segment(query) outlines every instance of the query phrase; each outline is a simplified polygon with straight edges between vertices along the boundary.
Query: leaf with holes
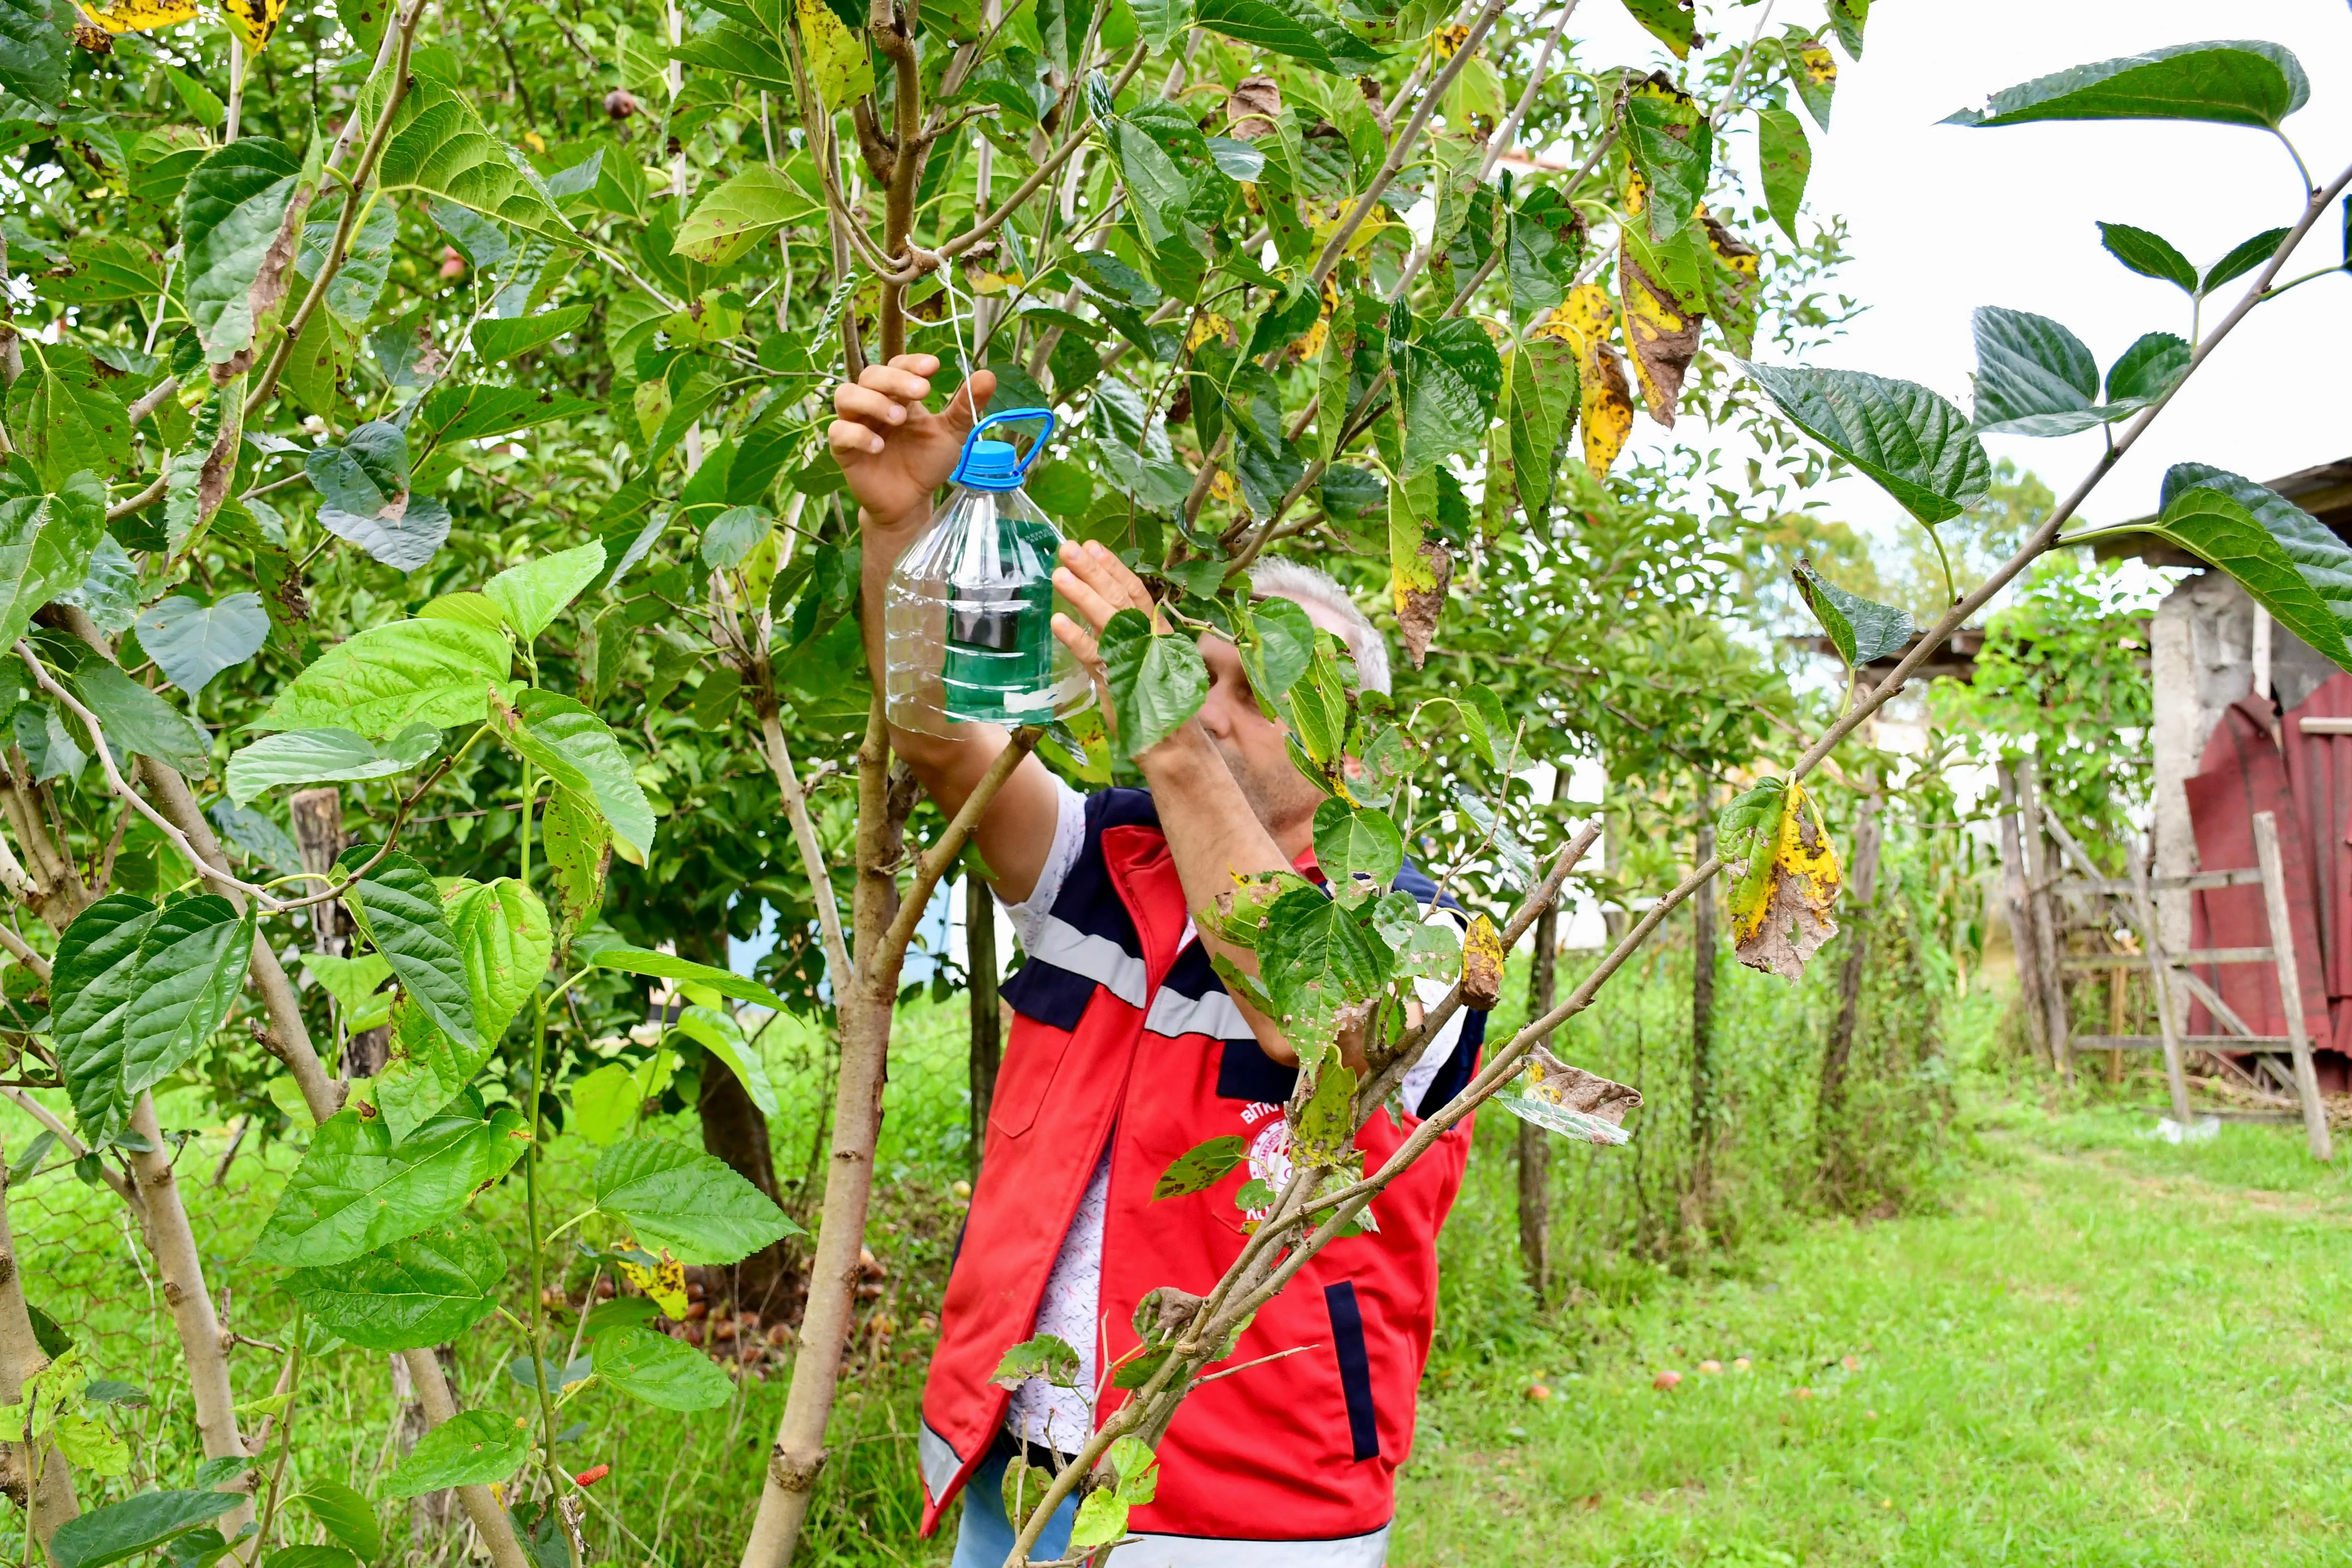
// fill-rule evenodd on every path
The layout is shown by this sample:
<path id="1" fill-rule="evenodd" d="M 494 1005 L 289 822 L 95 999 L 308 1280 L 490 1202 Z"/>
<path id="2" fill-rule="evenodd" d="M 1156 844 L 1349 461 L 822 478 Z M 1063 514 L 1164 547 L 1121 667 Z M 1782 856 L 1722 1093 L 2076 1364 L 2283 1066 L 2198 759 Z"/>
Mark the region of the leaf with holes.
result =
<path id="1" fill-rule="evenodd" d="M 551 790 L 541 818 L 541 831 L 555 899 L 555 915 L 564 932 L 576 931 L 593 920 L 602 906 L 606 877 L 612 855 L 612 831 L 589 798 L 560 786 Z"/>
<path id="2" fill-rule="evenodd" d="M 253 944 L 257 905 L 239 915 L 223 896 L 206 894 L 169 904 L 148 926 L 141 941 L 131 998 L 121 1017 L 124 1095 L 133 1101 L 183 1066 L 223 1023 L 243 983 Z"/>
<path id="3" fill-rule="evenodd" d="M 595 1339 L 593 1352 L 594 1375 L 619 1390 L 658 1408 L 687 1412 L 713 1409 L 730 1402 L 735 1385 L 708 1357 L 683 1343 L 643 1327 L 622 1326 L 603 1330 Z"/>
<path id="4" fill-rule="evenodd" d="M 331 1268 L 297 1269 L 288 1275 L 284 1287 L 312 1322 L 359 1349 L 394 1353 L 454 1342 L 495 1310 L 505 1276 L 505 1256 L 486 1229 L 469 1223 L 436 1227 Z"/>
<path id="5" fill-rule="evenodd" d="M 1742 366 L 1801 429 L 1879 484 L 1918 520 L 1928 525 L 1952 518 L 1988 492 L 1991 478 L 1990 460 L 1965 417 L 1946 400 L 1924 386 L 1855 371 L 1792 367 L 1767 367 L 1742 361 Z"/>
<path id="6" fill-rule="evenodd" d="M 2030 80 L 1992 94 L 1984 110 L 1960 110 L 1942 123 L 1988 127 L 2060 120 L 2170 119 L 2229 124 L 2274 131 L 2308 99 L 2308 79 L 2294 54 L 2280 46 L 2262 41 L 2226 40 L 2177 45 L 2076 67 Z"/>
<path id="7" fill-rule="evenodd" d="M 140 647 L 153 659 L 167 679 L 194 698 L 219 673 L 243 664 L 258 653 L 268 633 L 269 621 L 257 592 L 232 593 L 210 607 L 184 595 L 170 596 L 141 613 L 136 620 Z"/>
<path id="8" fill-rule="evenodd" d="M 666 1140 L 640 1136 L 612 1146 L 596 1163 L 594 1183 L 598 1207 L 628 1220 L 644 1247 L 667 1249 L 682 1261 L 693 1264 L 731 1264 L 788 1235 L 803 1233 L 771 1200 L 729 1166 L 709 1155 Z"/>
<path id="9" fill-rule="evenodd" d="M 1403 839 L 1394 821 L 1382 810 L 1355 807 L 1335 797 L 1321 801 L 1313 817 L 1312 838 L 1318 862 L 1326 877 L 1336 885 L 1344 886 L 1354 877 L 1365 877 L 1376 887 L 1386 887 L 1400 873 L 1403 852 Z"/>
<path id="10" fill-rule="evenodd" d="M 1034 1377 L 1057 1386 L 1076 1386 L 1080 1371 L 1077 1354 L 1066 1340 L 1045 1333 L 1009 1348 L 990 1380 L 1001 1387 L 1015 1389 Z"/>
<path id="11" fill-rule="evenodd" d="M 257 1262 L 320 1269 L 341 1264 L 447 1221 L 520 1159 L 530 1136 L 522 1116 L 510 1106 L 501 1106 L 486 1118 L 461 1114 L 435 1118 L 395 1146 L 382 1119 L 362 1117 L 355 1109 L 341 1112 L 320 1126 L 251 1252 Z"/>

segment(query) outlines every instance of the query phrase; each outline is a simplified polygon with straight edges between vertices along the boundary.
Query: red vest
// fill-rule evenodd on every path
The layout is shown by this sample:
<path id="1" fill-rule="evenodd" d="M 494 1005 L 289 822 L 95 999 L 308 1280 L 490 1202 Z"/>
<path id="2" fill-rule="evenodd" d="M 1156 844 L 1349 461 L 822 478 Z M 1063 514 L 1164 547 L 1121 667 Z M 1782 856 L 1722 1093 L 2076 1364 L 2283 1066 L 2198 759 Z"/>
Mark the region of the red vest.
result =
<path id="1" fill-rule="evenodd" d="M 1052 1267 L 1107 1140 L 1110 1161 L 1098 1317 L 1107 1320 L 1108 1366 L 1139 1346 L 1130 1321 L 1139 1299 L 1162 1285 L 1206 1294 L 1246 1240 L 1234 1195 L 1249 1175 L 1286 1175 L 1287 1137 L 1280 1109 L 1296 1074 L 1216 1022 L 1238 1019 L 1202 961 L 1198 943 L 1182 944 L 1188 915 L 1176 869 L 1145 795 L 1119 789 L 1089 801 L 1089 856 L 1099 842 L 1093 930 L 1057 922 L 1007 993 L 1017 1010 L 992 1106 L 982 1171 L 942 1306 L 940 1336 L 924 1391 L 921 1448 L 928 1534 L 1003 1428 L 1011 1395 L 990 1381 L 1006 1350 L 1029 1337 Z M 1393 1472 L 1411 1452 L 1416 1390 L 1429 1351 L 1437 1290 L 1435 1239 L 1458 1191 L 1470 1139 L 1466 1119 L 1371 1204 L 1378 1232 L 1332 1241 L 1258 1314 L 1225 1366 L 1306 1345 L 1313 1348 L 1207 1385 L 1186 1398 L 1160 1447 L 1157 1500 L 1136 1511 L 1129 1528 L 1147 1536 L 1332 1542 L 1384 1533 L 1393 1511 Z M 1155 1203 L 1150 1189 L 1168 1165 L 1205 1140 L 1232 1134 L 1246 1139 L 1253 1159 L 1205 1192 Z M 1383 1113 L 1359 1134 L 1367 1169 L 1375 1168 L 1409 1135 Z M 1467 1031 L 1434 1092 L 1441 1099 L 1475 1053 L 1477 1038 Z M 1180 961 L 1193 977 L 1192 999 L 1162 987 Z M 1056 1012 L 1041 978 L 1063 981 L 1062 1027 L 1034 1015 Z M 1374 1554 L 1317 1553 L 1317 1561 L 1380 1563 Z M 1066 888 L 1055 913 L 1069 913 L 1087 890 Z M 1097 1417 L 1127 1397 L 1106 1390 Z"/>

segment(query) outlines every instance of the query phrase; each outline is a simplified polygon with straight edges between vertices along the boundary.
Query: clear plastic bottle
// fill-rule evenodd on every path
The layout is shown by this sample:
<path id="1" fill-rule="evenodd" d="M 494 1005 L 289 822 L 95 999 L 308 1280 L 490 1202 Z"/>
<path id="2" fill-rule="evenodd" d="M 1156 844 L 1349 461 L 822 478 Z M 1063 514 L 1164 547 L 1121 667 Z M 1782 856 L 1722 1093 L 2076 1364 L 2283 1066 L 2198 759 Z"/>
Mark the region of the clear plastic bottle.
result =
<path id="1" fill-rule="evenodd" d="M 1027 468 L 1051 435 L 1055 417 L 1046 410 L 1028 409 L 990 414 L 978 423 L 964 444 L 947 501 L 894 568 L 886 591 L 885 630 L 886 694 L 889 721 L 900 728 L 944 736 L 950 723 L 1040 724 L 1080 711 L 1093 700 L 1092 683 L 1050 630 L 1057 601 L 1051 580 L 1063 538 L 1020 488 Z M 982 439 L 982 433 L 1000 423 L 1042 420 L 1046 427 L 1023 457 L 1008 441 Z"/>

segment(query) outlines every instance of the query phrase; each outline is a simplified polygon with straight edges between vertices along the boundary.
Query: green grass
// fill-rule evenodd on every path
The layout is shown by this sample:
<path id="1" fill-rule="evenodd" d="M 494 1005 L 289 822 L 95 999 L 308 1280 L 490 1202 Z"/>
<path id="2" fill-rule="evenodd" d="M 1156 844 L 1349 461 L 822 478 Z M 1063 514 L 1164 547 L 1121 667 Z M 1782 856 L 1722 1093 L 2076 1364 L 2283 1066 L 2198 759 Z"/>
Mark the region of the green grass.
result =
<path id="1" fill-rule="evenodd" d="M 1404 1568 L 1459 1563 L 2280 1563 L 2340 1562 L 2352 1510 L 2340 1481 L 2352 1455 L 2352 1277 L 2342 1264 L 2352 1232 L 2352 1178 L 2308 1161 L 2296 1129 L 2227 1125 L 2213 1145 L 2170 1148 L 2137 1137 L 2153 1117 L 2111 1110 L 2057 1115 L 2003 1105 L 1979 1128 L 1979 1159 L 1946 1192 L 1947 1211 L 1869 1224 L 1826 1222 L 1754 1252 L 1738 1277 L 1665 1283 L 1640 1301 L 1597 1313 L 1572 1306 L 1481 1354 L 1445 1333 L 1424 1393 L 1420 1445 L 1404 1477 L 1394 1563 Z"/>
<path id="2" fill-rule="evenodd" d="M 1631 1151 L 1554 1145 L 1559 1229 L 1607 1265 L 1570 1269 L 1570 1299 L 1537 1312 L 1517 1272 L 1509 1119 L 1483 1117 L 1462 1200 L 1444 1239 L 1441 1321 L 1391 1561 L 1400 1568 L 1528 1563 L 2287 1563 L 2341 1560 L 2352 1403 L 2352 1172 L 2312 1164 L 2294 1128 L 2228 1125 L 2215 1143 L 2176 1149 L 2142 1139 L 2153 1112 L 2046 1108 L 2044 1082 L 1972 1071 L 1970 1107 L 1903 1217 L 1870 1223 L 1808 1219 L 1800 1202 L 1756 1199 L 1760 1222 L 1730 1248 L 1644 1253 L 1593 1229 L 1593 1200 L 1633 1172 Z M 965 1167 L 961 1007 L 908 1009 L 889 1087 L 872 1247 L 891 1274 L 856 1344 L 804 1563 L 855 1565 L 943 1563 L 948 1541 L 915 1541 L 914 1412 L 960 1209 L 951 1187 Z M 99 1374 L 157 1390 L 155 1406 L 121 1412 L 142 1483 L 185 1484 L 196 1459 L 167 1317 L 142 1278 L 114 1199 L 54 1169 L 10 1195 L 30 1291 L 89 1345 Z M 667 1415 L 590 1390 L 566 1458 L 615 1467 L 596 1494 L 677 1565 L 731 1561 L 753 1507 L 785 1385 L 776 1375 L 708 1417 Z M 234 1325 L 264 1339 L 284 1331 L 286 1301 L 243 1257 L 297 1152 L 249 1149 L 215 1192 L 216 1133 L 190 1144 L 179 1164 L 215 1289 L 230 1288 Z M 346 1352 L 318 1364 L 297 1420 L 291 1482 L 323 1474 L 368 1487 L 389 1466 L 392 1404 L 382 1359 Z M 763 1043 L 784 1106 L 774 1145 L 788 1186 L 815 1145 L 823 1040 L 781 1035 Z M 467 1402 L 524 1408 L 503 1367 L 520 1347 L 495 1320 L 457 1347 L 454 1376 Z M 551 1209 L 577 1208 L 589 1154 L 567 1140 L 550 1160 Z M 247 1346 L 232 1360 L 241 1399 L 268 1393 L 276 1358 Z M 518 1256 L 519 1202 L 495 1197 L 480 1207 Z M 0 1106 L 11 1154 L 25 1145 L 21 1117 Z M 602 1527 L 614 1563 L 647 1561 Z M 444 1545 L 420 1521 L 411 1542 Z"/>

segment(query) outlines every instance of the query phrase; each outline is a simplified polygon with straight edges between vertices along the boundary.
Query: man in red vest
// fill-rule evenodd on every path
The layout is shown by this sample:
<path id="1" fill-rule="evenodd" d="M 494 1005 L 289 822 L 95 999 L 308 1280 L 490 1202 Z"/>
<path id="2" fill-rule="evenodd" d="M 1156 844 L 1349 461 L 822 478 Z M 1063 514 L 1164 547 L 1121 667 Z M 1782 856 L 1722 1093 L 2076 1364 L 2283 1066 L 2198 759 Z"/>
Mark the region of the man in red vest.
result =
<path id="1" fill-rule="evenodd" d="M 1311 821 L 1323 795 L 1288 759 L 1283 728 L 1261 714 L 1232 643 L 1201 638 L 1213 687 L 1196 718 L 1135 760 L 1150 788 L 1079 795 L 1032 757 L 1021 764 L 977 824 L 976 841 L 1028 958 L 1003 988 L 1016 1017 L 992 1104 L 981 1173 L 940 1313 L 940 1340 L 927 1379 L 919 1447 L 929 1532 L 960 1490 L 965 1499 L 955 1568 L 998 1568 L 1014 1542 L 1002 1483 L 1014 1456 L 1055 1469 L 1126 1396 L 1111 1385 L 1118 1364 L 1139 1350 L 1138 1303 L 1160 1286 L 1206 1294 L 1240 1250 L 1252 1218 L 1234 1197 L 1251 1176 L 1279 1186 L 1291 1171 L 1283 1107 L 1295 1085 L 1297 1056 L 1274 1023 L 1227 992 L 1211 967 L 1214 953 L 1255 973 L 1255 958 L 1198 929 L 1190 916 L 1240 875 L 1296 868 L 1314 875 Z M 1469 1137 L 1466 1120 L 1381 1195 L 1371 1210 L 1378 1230 L 1334 1241 L 1259 1313 L 1223 1367 L 1276 1358 L 1204 1385 L 1189 1397 L 1160 1446 L 1157 1497 L 1133 1511 L 1121 1568 L 1376 1568 L 1385 1561 L 1396 1467 L 1406 1458 L 1435 1309 L 1435 1239 L 1457 1191 Z M 906 354 L 838 389 L 829 444 L 860 507 L 868 663 L 881 679 L 880 605 L 891 567 L 923 528 L 995 379 L 978 371 L 939 414 L 926 410 L 938 360 Z M 1065 545 L 1055 587 L 1086 624 L 1057 615 L 1055 633 L 1091 668 L 1097 634 L 1119 607 L 1156 613 L 1143 582 L 1099 544 Z M 1372 1169 L 1468 1078 L 1483 1037 L 1484 1015 L 1463 1011 L 1404 1082 L 1405 1126 L 1376 1115 L 1357 1140 Z M 1378 632 L 1328 577 L 1292 562 L 1260 562 L 1255 590 L 1293 599 L 1349 649 L 1364 688 L 1388 689 L 1387 649 Z M 958 810 L 1007 742 L 1003 730 L 973 723 L 947 738 L 893 729 L 890 742 L 943 811 Z M 1244 1138 L 1247 1166 L 1205 1192 L 1155 1203 L 1152 1186 L 1170 1163 L 1205 1140 L 1232 1134 Z M 1077 1364 L 1007 1389 L 992 1380 L 1008 1349 L 1045 1333 L 1066 1341 Z M 1066 1504 L 1034 1552 L 1040 1562 L 1063 1555 L 1074 1506 Z M 1397 884 L 1429 904 L 1437 890 L 1410 864 Z"/>

